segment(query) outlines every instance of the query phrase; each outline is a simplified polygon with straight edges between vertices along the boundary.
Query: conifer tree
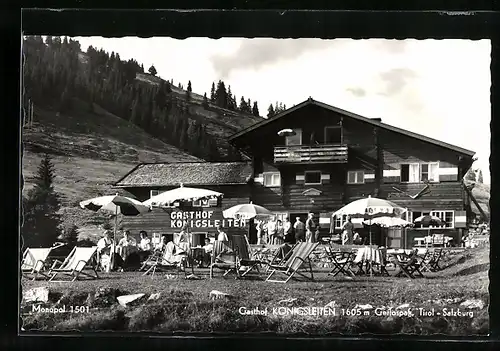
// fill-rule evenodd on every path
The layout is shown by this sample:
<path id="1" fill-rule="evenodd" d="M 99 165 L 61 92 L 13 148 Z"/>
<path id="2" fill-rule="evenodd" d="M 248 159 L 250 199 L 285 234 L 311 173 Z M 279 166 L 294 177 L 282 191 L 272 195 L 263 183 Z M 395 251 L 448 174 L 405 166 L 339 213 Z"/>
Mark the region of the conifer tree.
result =
<path id="1" fill-rule="evenodd" d="M 257 101 L 254 101 L 252 109 L 252 114 L 257 117 L 261 115 L 259 115 L 259 111 Z"/>
<path id="2" fill-rule="evenodd" d="M 202 106 L 206 109 L 209 107 L 208 99 L 207 96 L 206 91 L 204 94 Z"/>
<path id="3" fill-rule="evenodd" d="M 191 93 L 192 91 L 192 87 L 190 79 L 188 82 L 187 91 Z"/>
<path id="4" fill-rule="evenodd" d="M 270 118 L 274 116 L 275 114 L 275 112 L 272 104 L 270 104 L 268 108 L 268 112 L 267 117 Z"/>
<path id="5" fill-rule="evenodd" d="M 216 83 L 212 82 L 211 92 L 210 99 L 213 104 L 215 101 L 215 84 Z"/>
<path id="6" fill-rule="evenodd" d="M 483 175 L 482 170 L 479 170 L 477 176 L 477 182 L 482 184 L 483 182 Z"/>
<path id="7" fill-rule="evenodd" d="M 155 68 L 153 64 L 149 69 L 148 71 L 151 75 L 156 76 L 157 72 L 156 68 Z"/>
<path id="8" fill-rule="evenodd" d="M 23 225 L 22 230 L 25 247 L 51 247 L 59 236 L 60 232 L 60 217 L 57 212 L 60 207 L 59 198 L 53 187 L 54 171 L 54 167 L 48 154 L 41 161 L 36 174 L 34 187 L 28 191 L 26 197 L 23 197 Z"/>

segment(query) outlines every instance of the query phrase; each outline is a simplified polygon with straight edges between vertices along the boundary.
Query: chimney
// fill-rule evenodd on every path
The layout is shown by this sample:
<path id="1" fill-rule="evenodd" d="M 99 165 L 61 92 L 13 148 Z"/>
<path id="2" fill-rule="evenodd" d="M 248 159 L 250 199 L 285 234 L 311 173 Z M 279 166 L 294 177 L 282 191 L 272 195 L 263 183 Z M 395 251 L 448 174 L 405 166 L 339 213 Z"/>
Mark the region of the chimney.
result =
<path id="1" fill-rule="evenodd" d="M 377 122 L 381 122 L 383 120 L 380 118 L 369 118 L 372 120 Z"/>

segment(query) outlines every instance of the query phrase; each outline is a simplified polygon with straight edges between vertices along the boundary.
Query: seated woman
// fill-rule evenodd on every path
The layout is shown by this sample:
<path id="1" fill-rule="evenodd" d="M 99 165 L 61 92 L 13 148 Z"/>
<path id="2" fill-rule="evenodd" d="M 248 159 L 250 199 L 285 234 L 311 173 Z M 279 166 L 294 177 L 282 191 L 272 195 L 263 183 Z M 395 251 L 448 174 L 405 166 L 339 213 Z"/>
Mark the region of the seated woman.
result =
<path id="1" fill-rule="evenodd" d="M 353 243 L 356 245 L 361 245 L 363 242 L 363 238 L 358 234 L 360 233 L 355 232 L 353 236 Z"/>
<path id="2" fill-rule="evenodd" d="M 171 241 L 165 245 L 165 249 L 162 260 L 162 264 L 167 265 L 173 264 L 174 263 L 179 264 L 183 269 L 183 265 L 186 261 L 187 257 L 187 252 L 186 252 L 181 249 Z"/>
<path id="3" fill-rule="evenodd" d="M 138 253 L 137 244 L 135 239 L 130 235 L 130 231 L 126 230 L 123 234 L 123 238 L 119 240 L 118 247 L 118 251 L 120 255 L 124 262 L 124 268 L 137 268 L 140 264 L 140 257 Z"/>
<path id="4" fill-rule="evenodd" d="M 151 254 L 152 249 L 151 240 L 150 240 L 146 231 L 140 231 L 140 234 L 141 240 L 139 244 L 139 252 L 140 260 L 143 261 Z"/>

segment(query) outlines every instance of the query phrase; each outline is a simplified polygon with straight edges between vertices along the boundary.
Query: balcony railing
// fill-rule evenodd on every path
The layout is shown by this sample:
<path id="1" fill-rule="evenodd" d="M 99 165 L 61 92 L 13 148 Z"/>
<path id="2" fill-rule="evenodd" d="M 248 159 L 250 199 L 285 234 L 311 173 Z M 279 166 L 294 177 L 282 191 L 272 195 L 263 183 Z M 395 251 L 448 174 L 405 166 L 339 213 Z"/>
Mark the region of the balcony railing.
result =
<path id="1" fill-rule="evenodd" d="M 284 146 L 274 147 L 274 164 L 295 163 L 347 163 L 348 155 L 348 150 L 347 145 L 333 144 L 319 144 L 315 145 L 304 145 Z"/>

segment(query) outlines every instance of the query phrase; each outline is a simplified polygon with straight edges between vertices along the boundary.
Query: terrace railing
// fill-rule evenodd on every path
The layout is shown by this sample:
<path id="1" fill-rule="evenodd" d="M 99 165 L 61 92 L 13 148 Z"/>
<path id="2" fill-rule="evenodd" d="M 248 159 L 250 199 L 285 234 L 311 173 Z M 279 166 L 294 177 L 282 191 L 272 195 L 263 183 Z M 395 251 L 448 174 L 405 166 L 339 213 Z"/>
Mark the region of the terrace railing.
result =
<path id="1" fill-rule="evenodd" d="M 282 146 L 274 147 L 274 164 L 288 164 L 311 163 L 347 163 L 348 157 L 348 149 L 347 145 L 335 144 L 319 144 L 315 145 L 304 145 Z"/>

